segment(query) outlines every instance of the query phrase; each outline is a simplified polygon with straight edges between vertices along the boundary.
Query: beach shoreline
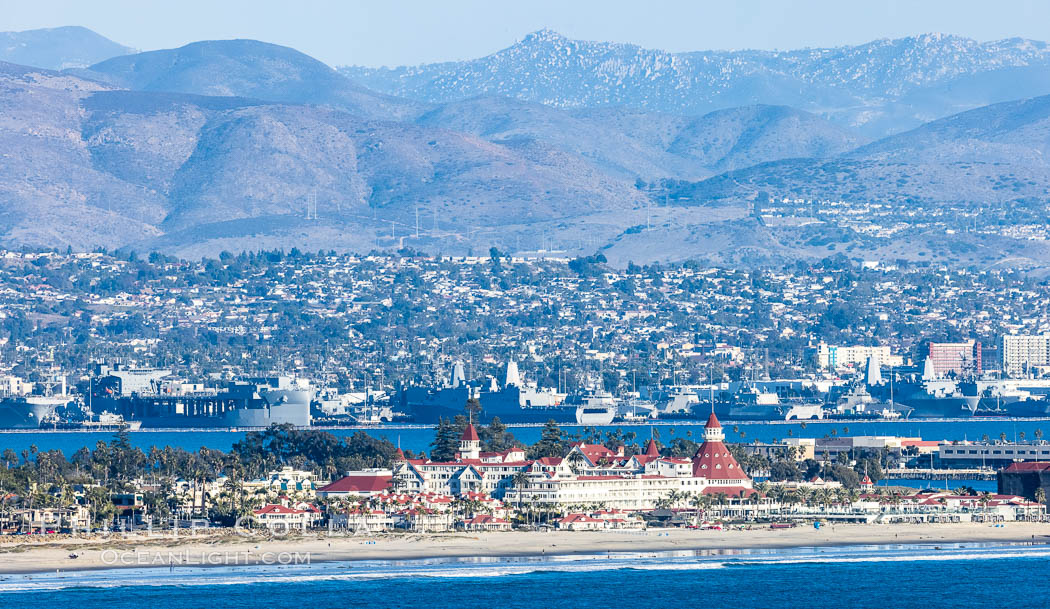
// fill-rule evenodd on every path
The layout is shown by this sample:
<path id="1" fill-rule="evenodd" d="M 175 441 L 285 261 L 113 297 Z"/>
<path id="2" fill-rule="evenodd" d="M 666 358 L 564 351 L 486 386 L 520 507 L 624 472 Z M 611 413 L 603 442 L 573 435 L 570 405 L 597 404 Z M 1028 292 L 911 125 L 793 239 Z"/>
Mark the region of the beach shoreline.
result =
<path id="1" fill-rule="evenodd" d="M 449 558 L 552 557 L 612 553 L 694 551 L 700 554 L 727 554 L 810 547 L 892 545 L 929 545 L 966 543 L 1013 544 L 1023 543 L 1050 544 L 1050 523 L 1009 522 L 999 526 L 978 523 L 865 525 L 861 524 L 838 524 L 817 529 L 807 525 L 789 529 L 754 528 L 749 530 L 728 530 L 650 529 L 642 531 L 600 531 L 400 533 L 363 536 L 317 535 L 280 539 L 246 538 L 232 535 L 171 538 L 128 538 L 100 540 L 65 540 L 49 542 L 0 543 L 0 575 L 18 575 L 122 568 L 239 566 Z"/>

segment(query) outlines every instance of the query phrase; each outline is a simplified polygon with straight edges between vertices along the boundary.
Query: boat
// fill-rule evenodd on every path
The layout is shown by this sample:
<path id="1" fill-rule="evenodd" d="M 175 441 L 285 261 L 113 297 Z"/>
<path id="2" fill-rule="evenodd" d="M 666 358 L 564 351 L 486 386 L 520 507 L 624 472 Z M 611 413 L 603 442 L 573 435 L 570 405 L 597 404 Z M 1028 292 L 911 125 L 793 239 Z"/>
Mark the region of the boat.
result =
<path id="1" fill-rule="evenodd" d="M 65 378 L 43 382 L 43 394 L 30 393 L 34 385 L 30 383 L 19 383 L 27 393 L 15 393 L 8 391 L 0 395 L 0 429 L 36 429 L 50 425 L 68 416 L 78 416 L 82 411 L 75 396 L 67 394 Z M 53 393 L 54 388 L 61 386 L 59 392 Z"/>
<path id="2" fill-rule="evenodd" d="M 475 421 L 484 424 L 490 424 L 493 418 L 498 418 L 504 423 L 542 423 L 552 420 L 558 423 L 576 423 L 576 406 L 564 403 L 566 395 L 551 389 L 538 387 L 523 380 L 514 359 L 507 362 L 503 384 L 491 377 L 484 381 L 469 381 L 465 378 L 463 362 L 455 362 L 448 380 L 439 387 L 415 385 L 402 388 L 396 400 L 399 409 L 407 414 L 416 423 L 433 424 L 441 420 L 467 414 L 466 407 L 468 400 L 475 399 L 480 403 L 480 411 L 472 414 Z"/>
<path id="3" fill-rule="evenodd" d="M 611 424 L 618 412 L 619 402 L 611 393 L 603 390 L 595 390 L 591 389 L 573 397 L 569 403 L 576 405 L 575 416 L 575 423 L 592 426 L 599 425 L 606 425 Z"/>
<path id="4" fill-rule="evenodd" d="M 105 375 L 91 379 L 89 408 L 92 412 L 100 410 L 122 416 L 128 423 L 139 422 L 144 428 L 263 428 L 275 424 L 288 424 L 303 427 L 311 425 L 311 403 L 315 393 L 309 383 L 284 375 L 254 378 L 227 382 L 222 388 L 207 388 L 201 385 L 162 375 L 169 371 L 158 369 L 135 369 L 132 374 L 112 374 L 124 371 L 109 369 Z"/>
<path id="5" fill-rule="evenodd" d="M 617 417 L 613 420 L 621 420 L 625 422 L 636 423 L 648 421 L 657 417 L 656 406 L 652 401 L 646 400 L 636 396 L 632 396 L 620 401 Z"/>
<path id="6" fill-rule="evenodd" d="M 801 399 L 792 399 L 782 400 L 778 394 L 760 389 L 757 385 L 748 382 L 736 394 L 732 395 L 729 402 L 727 415 L 730 420 L 797 420 L 820 419 L 824 418 L 824 406 L 822 402 L 814 402 Z"/>
<path id="7" fill-rule="evenodd" d="M 57 419 L 56 412 L 62 407 L 71 403 L 72 398 L 68 396 L 49 396 L 27 395 L 25 396 L 9 396 L 0 398 L 0 429 L 36 429 L 46 426 Z"/>
<path id="8" fill-rule="evenodd" d="M 661 418 L 680 419 L 694 416 L 694 410 L 700 405 L 700 398 L 695 390 L 682 386 L 672 386 L 649 393 L 654 405 L 653 413 L 655 417 Z"/>
<path id="9" fill-rule="evenodd" d="M 954 378 L 942 378 L 937 375 L 931 359 L 927 357 L 921 375 L 914 372 L 902 375 L 893 374 L 889 381 L 881 380 L 876 384 L 868 384 L 867 390 L 878 399 L 887 401 L 895 406 L 902 405 L 912 409 L 910 418 L 949 418 L 972 417 L 977 410 L 980 400 L 975 383 L 958 380 Z"/>
<path id="10" fill-rule="evenodd" d="M 847 391 L 838 397 L 835 403 L 834 409 L 829 412 L 828 416 L 836 419 L 857 420 L 876 420 L 905 418 L 912 413 L 912 408 L 902 405 L 879 401 L 874 398 L 863 383 L 858 382 L 850 385 Z"/>
<path id="11" fill-rule="evenodd" d="M 93 415 L 83 420 L 63 420 L 59 421 L 54 424 L 54 429 L 85 431 L 109 431 L 128 430 L 132 431 L 140 429 L 142 425 L 142 421 L 126 421 L 122 416 L 106 412 L 97 415 Z"/>

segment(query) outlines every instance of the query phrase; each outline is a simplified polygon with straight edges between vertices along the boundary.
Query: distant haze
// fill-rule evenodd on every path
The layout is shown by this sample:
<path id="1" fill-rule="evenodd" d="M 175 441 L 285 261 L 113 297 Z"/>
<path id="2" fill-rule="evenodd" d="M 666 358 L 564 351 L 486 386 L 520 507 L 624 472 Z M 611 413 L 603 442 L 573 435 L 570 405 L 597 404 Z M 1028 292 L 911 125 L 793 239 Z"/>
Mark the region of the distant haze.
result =
<path id="1" fill-rule="evenodd" d="M 732 2 L 584 0 L 572 2 L 537 0 L 515 2 L 467 1 L 432 2 L 428 0 L 370 2 L 243 0 L 140 3 L 127 0 L 6 2 L 0 30 L 20 30 L 81 24 L 123 45 L 144 50 L 177 47 L 197 40 L 251 38 L 291 46 L 332 65 L 395 66 L 474 58 L 505 48 L 535 29 L 550 28 L 572 38 L 630 43 L 671 51 L 756 48 L 777 49 L 856 44 L 883 37 L 899 37 L 928 32 L 953 33 L 981 41 L 1015 37 L 1050 39 L 1050 3 L 1033 1 L 926 0 L 858 3 L 837 1 L 787 2 L 776 0 L 743 0 Z"/>

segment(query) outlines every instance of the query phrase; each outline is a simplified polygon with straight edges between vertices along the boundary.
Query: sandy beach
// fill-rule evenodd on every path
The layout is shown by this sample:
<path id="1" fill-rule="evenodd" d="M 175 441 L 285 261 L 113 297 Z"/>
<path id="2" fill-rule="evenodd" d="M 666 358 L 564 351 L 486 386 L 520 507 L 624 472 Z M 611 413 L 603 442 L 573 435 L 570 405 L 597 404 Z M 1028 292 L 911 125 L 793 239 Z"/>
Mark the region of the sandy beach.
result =
<path id="1" fill-rule="evenodd" d="M 135 536 L 94 539 L 7 542 L 0 544 L 0 574 L 18 574 L 126 567 L 160 567 L 172 565 L 208 566 L 283 563 L 294 560 L 314 562 L 368 560 L 391 560 L 440 557 L 525 556 L 696 550 L 733 552 L 746 549 L 883 544 L 927 544 L 971 542 L 1003 543 L 1020 542 L 1050 543 L 1050 523 L 1011 522 L 997 527 L 985 523 L 861 525 L 838 524 L 819 529 L 801 526 L 792 529 L 712 530 L 654 529 L 643 531 L 575 532 L 571 531 L 423 534 L 397 533 L 362 536 L 315 534 L 301 537 L 274 539 L 262 537 L 248 539 L 230 534 L 172 538 Z"/>

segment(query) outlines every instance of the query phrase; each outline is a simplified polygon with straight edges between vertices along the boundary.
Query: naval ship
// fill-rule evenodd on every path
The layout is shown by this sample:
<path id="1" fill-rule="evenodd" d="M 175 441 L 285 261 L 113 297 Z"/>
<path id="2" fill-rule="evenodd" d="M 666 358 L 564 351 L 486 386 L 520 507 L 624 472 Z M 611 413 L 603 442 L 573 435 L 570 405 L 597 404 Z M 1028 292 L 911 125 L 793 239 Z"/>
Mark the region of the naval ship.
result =
<path id="1" fill-rule="evenodd" d="M 267 427 L 273 424 L 288 424 L 304 427 L 311 425 L 311 405 L 315 392 L 308 384 L 287 376 L 262 377 L 228 382 L 221 388 L 209 388 L 173 377 L 170 370 L 154 368 L 133 368 L 101 365 L 90 383 L 89 407 L 94 412 L 107 412 L 122 416 L 129 422 L 141 422 L 142 428 L 252 428 Z"/>
<path id="2" fill-rule="evenodd" d="M 486 381 L 466 381 L 463 363 L 459 361 L 455 362 L 447 382 L 439 387 L 409 386 L 402 389 L 397 398 L 402 411 L 408 413 L 415 423 L 435 424 L 440 419 L 450 419 L 458 415 L 466 415 L 466 403 L 472 398 L 479 401 L 481 409 L 474 420 L 487 425 L 496 416 L 504 423 L 541 423 L 551 420 L 561 423 L 577 423 L 577 405 L 564 403 L 566 395 L 552 389 L 538 388 L 533 384 L 524 384 L 515 361 L 510 359 L 507 364 L 502 387 L 494 377 Z"/>
<path id="3" fill-rule="evenodd" d="M 888 381 L 872 374 L 870 361 L 867 388 L 870 394 L 877 399 L 888 402 L 891 406 L 902 405 L 911 408 L 910 418 L 949 418 L 972 417 L 977 411 L 980 400 L 975 383 L 942 377 L 937 374 L 932 360 L 927 356 L 921 374 L 915 371 L 906 371 L 895 373 Z"/>
<path id="4" fill-rule="evenodd" d="M 79 410 L 75 396 L 68 395 L 64 378 L 61 382 L 61 389 L 57 394 L 51 391 L 57 383 L 46 383 L 43 394 L 35 394 L 31 392 L 33 384 L 23 383 L 15 377 L 7 377 L 0 393 L 0 429 L 36 429 L 52 425 L 68 414 Z M 15 385 L 19 386 L 16 392 Z"/>
<path id="5" fill-rule="evenodd" d="M 73 398 L 69 396 L 55 396 L 25 395 L 23 396 L 14 396 L 0 397 L 0 429 L 36 429 L 53 423 L 57 418 L 57 411 L 63 407 L 69 405 Z"/>

